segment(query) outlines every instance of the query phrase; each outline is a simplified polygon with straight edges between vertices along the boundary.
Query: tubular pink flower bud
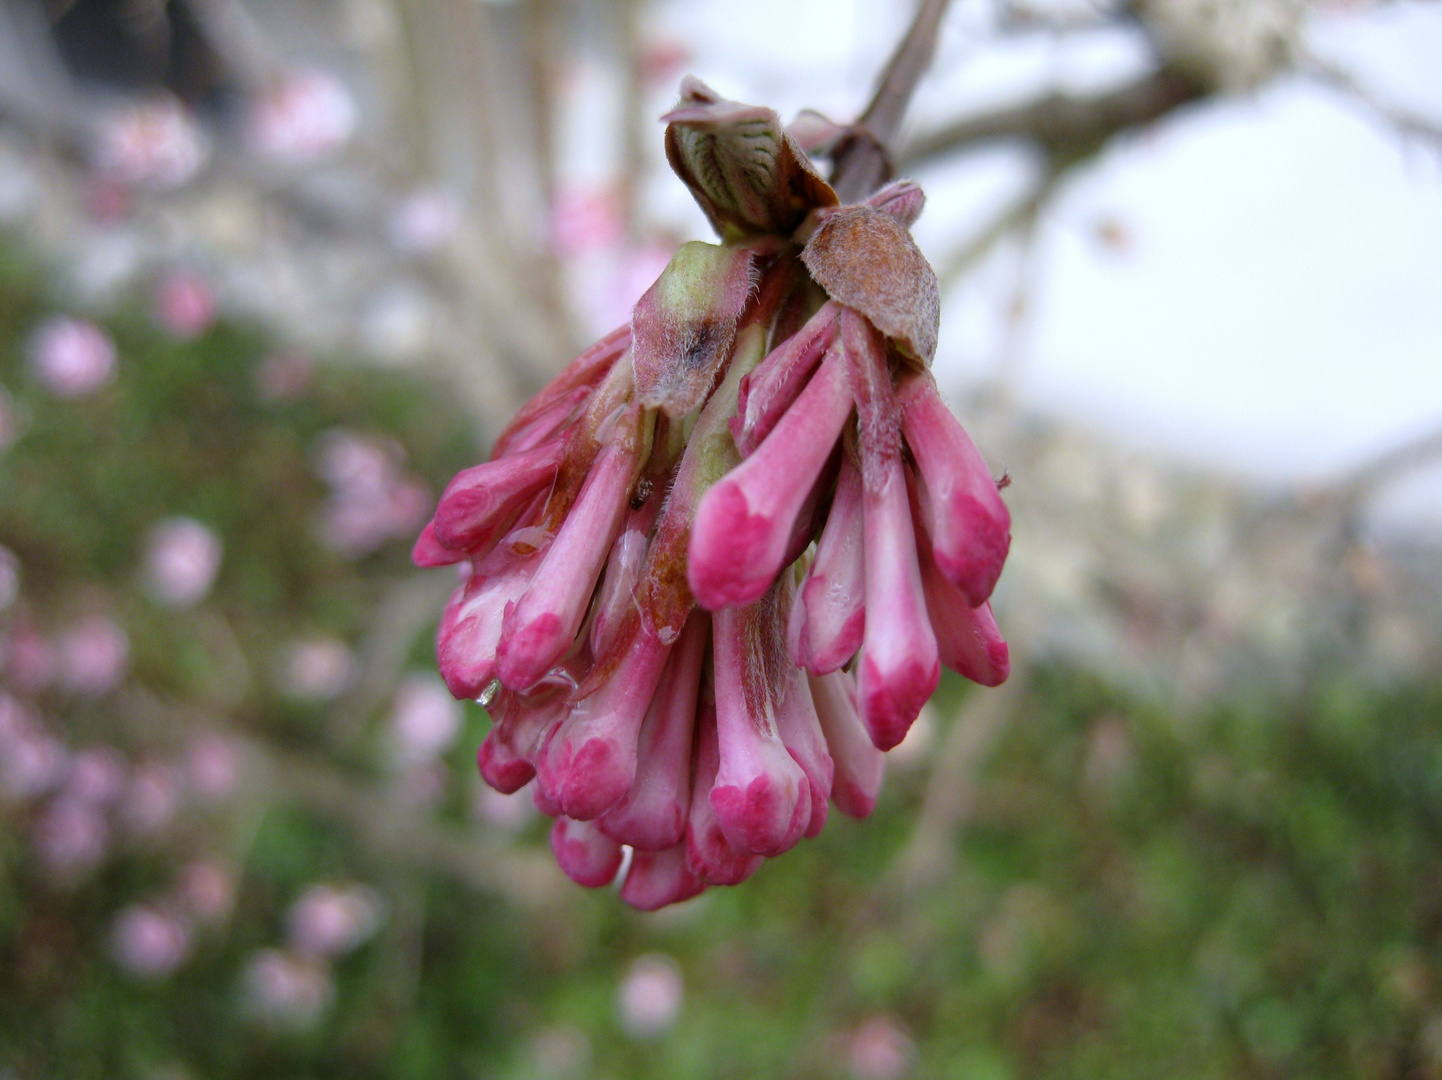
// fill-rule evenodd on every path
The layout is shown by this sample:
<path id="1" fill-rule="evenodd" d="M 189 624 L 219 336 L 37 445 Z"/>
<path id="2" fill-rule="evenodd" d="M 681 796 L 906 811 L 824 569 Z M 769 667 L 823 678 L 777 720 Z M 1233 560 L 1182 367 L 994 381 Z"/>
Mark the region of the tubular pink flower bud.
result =
<path id="1" fill-rule="evenodd" d="M 905 381 L 898 392 L 905 438 L 916 461 L 921 482 L 922 512 L 940 571 L 959 589 L 970 607 L 977 607 L 991 595 L 1010 546 L 1010 516 L 985 462 L 968 435 L 942 401 L 929 374 L 917 374 Z"/>
<path id="2" fill-rule="evenodd" d="M 831 796 L 838 809 L 849 816 L 860 819 L 868 816 L 874 808 L 884 773 L 884 754 L 873 743 L 858 712 L 853 681 L 849 674 L 839 671 L 808 680 L 817 715 L 835 767 Z"/>
<path id="3" fill-rule="evenodd" d="M 641 851 L 657 851 L 677 845 L 683 838 L 691 800 L 692 740 L 701 675 L 709 631 L 709 620 L 703 613 L 693 612 L 670 656 L 640 731 L 635 779 L 626 795 L 599 819 L 599 826 L 610 836 Z"/>
<path id="4" fill-rule="evenodd" d="M 598 456 L 577 500 L 525 594 L 506 612 L 497 657 L 497 674 L 505 687 L 521 690 L 537 682 L 575 640 L 602 567 L 620 529 L 627 507 L 627 496 L 639 466 L 644 442 L 634 409 L 619 420 L 603 452 Z"/>
<path id="5" fill-rule="evenodd" d="M 564 455 L 564 442 L 559 439 L 552 439 L 533 448 L 475 466 L 458 474 L 445 489 L 437 506 L 433 520 L 433 535 L 440 545 L 455 551 L 484 551 L 500 537 L 521 509 L 543 488 L 553 481 Z"/>
<path id="6" fill-rule="evenodd" d="M 550 834 L 551 847 L 561 869 L 575 882 L 586 887 L 597 888 L 610 884 L 615 878 L 622 861 L 622 852 L 619 844 L 604 834 L 591 822 L 573 820 L 563 816 L 556 819 Z"/>
<path id="7" fill-rule="evenodd" d="M 689 550 L 688 580 L 699 604 L 709 609 L 750 604 L 759 599 L 779 573 L 797 515 L 831 451 L 852 408 L 843 359 L 834 354 L 825 359 L 811 381 L 757 451 L 709 489 L 698 507 Z"/>
<path id="8" fill-rule="evenodd" d="M 892 457 L 888 475 L 881 480 L 878 490 L 865 492 L 866 597 L 868 610 L 859 670 L 859 687 L 864 717 L 875 744 L 885 751 L 897 746 L 938 684 L 940 670 L 936 639 L 926 610 L 900 459 Z"/>
<path id="9" fill-rule="evenodd" d="M 516 792 L 535 776 L 534 759 L 550 735 L 569 713 L 570 705 L 567 694 L 549 690 L 537 696 L 540 700 L 529 700 L 511 691 L 501 690 L 490 709 L 496 722 L 478 750 L 478 765 L 481 775 L 492 788 L 505 794 Z"/>
<path id="10" fill-rule="evenodd" d="M 791 659 L 815 676 L 836 670 L 850 660 L 862 643 L 866 617 L 863 493 L 861 475 L 848 456 L 843 455 L 835 496 L 811 566 L 797 598 L 795 611 L 800 611 L 798 638 Z"/>
<path id="11" fill-rule="evenodd" d="M 913 181 L 904 179 L 895 181 L 874 193 L 866 200 L 867 204 L 887 214 L 903 226 L 909 228 L 920 215 L 925 203 L 925 195 L 921 188 Z"/>
<path id="12" fill-rule="evenodd" d="M 918 564 L 904 469 L 894 427 L 886 422 L 895 415 L 885 357 L 872 350 L 853 349 L 850 337 L 847 342 L 857 388 L 863 471 L 863 502 L 867 613 L 862 653 L 858 668 L 862 712 L 875 744 L 885 751 L 898 745 L 939 682 L 940 667 L 935 636 L 928 617 Z"/>
<path id="13" fill-rule="evenodd" d="M 430 522 L 425 526 L 412 550 L 412 561 L 415 566 L 429 568 L 455 564 L 468 559 L 472 556 L 467 551 L 456 551 L 442 546 L 436 539 L 434 533 L 434 523 Z"/>
<path id="14" fill-rule="evenodd" d="M 600 590 L 595 603 L 589 638 L 592 655 L 603 656 L 609 651 L 626 616 L 636 605 L 635 593 L 648 547 L 647 537 L 655 516 L 655 505 L 659 500 L 652 499 L 641 510 L 632 512 L 625 528 L 612 547 Z"/>
<path id="15" fill-rule="evenodd" d="M 968 606 L 961 592 L 945 578 L 936 564 L 929 546 L 923 542 L 917 551 L 929 617 L 935 632 L 940 660 L 946 666 L 980 685 L 994 687 L 1004 682 L 1010 673 L 1009 649 L 995 621 L 989 601 L 975 608 Z"/>
<path id="16" fill-rule="evenodd" d="M 777 708 L 776 719 L 779 735 L 788 752 L 805 774 L 811 804 L 809 818 L 804 835 L 809 838 L 819 835 L 826 823 L 834 776 L 834 766 L 815 708 L 805 672 L 798 668 L 790 668 L 787 674 L 788 685 Z"/>
<path id="17" fill-rule="evenodd" d="M 506 608 L 523 594 L 541 561 L 541 549 L 536 549 L 527 557 L 515 557 L 506 543 L 474 570 L 466 586 L 454 594 L 443 615 L 438 632 L 437 649 L 440 672 L 452 694 L 459 698 L 477 698 L 495 676 L 497 647 L 502 633 L 503 617 Z"/>
<path id="18" fill-rule="evenodd" d="M 799 395 L 835 339 L 838 306 L 828 301 L 799 331 L 771 351 L 740 383 L 737 415 L 730 424 L 737 448 L 743 456 L 748 456 L 768 435 Z"/>
<path id="19" fill-rule="evenodd" d="M 776 727 L 772 689 L 768 687 L 763 658 L 756 654 L 756 640 L 766 632 L 757 626 L 768 614 L 754 609 L 723 608 L 713 615 L 716 712 L 720 763 L 710 799 L 725 835 L 735 848 L 766 856 L 776 856 L 793 847 L 809 823 L 810 797 L 806 775 L 787 751 Z"/>
<path id="20" fill-rule="evenodd" d="M 629 642 L 627 654 L 613 674 L 592 693 L 578 700 L 537 759 L 538 778 L 548 797 L 568 815 L 579 820 L 591 820 L 603 814 L 627 794 L 636 776 L 639 731 L 662 674 L 669 649 L 652 630 L 643 627 Z"/>
<path id="21" fill-rule="evenodd" d="M 761 856 L 736 848 L 726 836 L 710 798 L 719 766 L 719 752 L 715 703 L 703 700 L 698 709 L 696 733 L 697 747 L 692 798 L 686 833 L 687 868 L 699 879 L 710 885 L 737 885 L 752 875 L 763 861 Z"/>
<path id="22" fill-rule="evenodd" d="M 631 346 L 631 332 L 629 324 L 618 328 L 597 342 L 575 359 L 538 394 L 520 409 L 497 439 L 492 452 L 493 459 L 529 446 L 548 437 L 587 400 L 591 392 L 609 373 L 611 369 Z"/>
<path id="23" fill-rule="evenodd" d="M 687 864 L 687 849 L 683 843 L 657 852 L 636 851 L 620 893 L 623 901 L 640 911 L 652 911 L 693 897 L 705 890 L 707 884 L 690 870 Z"/>
<path id="24" fill-rule="evenodd" d="M 545 409 L 538 412 L 522 426 L 511 431 L 494 445 L 490 461 L 497 461 L 505 457 L 526 452 L 555 439 L 564 439 L 568 425 L 576 419 L 593 393 L 594 387 L 580 386 L 558 395 L 549 401 Z"/>

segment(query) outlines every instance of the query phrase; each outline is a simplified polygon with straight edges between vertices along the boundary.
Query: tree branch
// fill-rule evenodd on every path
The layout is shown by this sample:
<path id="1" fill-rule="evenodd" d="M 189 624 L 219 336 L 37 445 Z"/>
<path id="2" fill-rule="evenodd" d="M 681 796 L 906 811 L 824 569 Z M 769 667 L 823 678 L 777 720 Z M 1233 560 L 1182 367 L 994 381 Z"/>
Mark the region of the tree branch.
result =
<path id="1" fill-rule="evenodd" d="M 831 183 L 844 203 L 858 201 L 889 179 L 891 172 L 890 150 L 917 84 L 931 63 L 941 20 L 950 0 L 921 0 L 911 25 L 889 60 L 871 102 L 836 151 Z"/>
<path id="2" fill-rule="evenodd" d="M 1340 91 L 1357 101 L 1384 122 L 1403 134 L 1420 138 L 1442 149 L 1442 122 L 1415 114 L 1384 101 L 1343 68 L 1314 56 L 1303 56 L 1301 70 L 1324 84 Z"/>
<path id="3" fill-rule="evenodd" d="M 912 141 L 898 159 L 903 167 L 910 168 L 982 141 L 1005 138 L 1022 138 L 1037 144 L 1058 167 L 1089 157 L 1119 132 L 1155 121 L 1184 104 L 1202 97 L 1205 89 L 1173 70 L 1164 68 L 1124 88 L 1091 98 L 1056 94 L 1025 105 L 967 119 Z"/>

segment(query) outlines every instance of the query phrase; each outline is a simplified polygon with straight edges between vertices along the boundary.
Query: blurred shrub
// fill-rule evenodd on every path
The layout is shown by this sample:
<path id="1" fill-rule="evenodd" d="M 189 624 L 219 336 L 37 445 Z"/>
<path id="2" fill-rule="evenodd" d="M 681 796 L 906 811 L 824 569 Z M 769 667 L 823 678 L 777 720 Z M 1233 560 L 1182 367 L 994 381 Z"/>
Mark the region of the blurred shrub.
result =
<path id="1" fill-rule="evenodd" d="M 410 373 L 308 363 L 227 322 L 182 342 L 134 312 L 113 319 L 114 372 L 72 396 L 57 396 L 33 358 L 35 328 L 58 310 L 21 254 L 0 250 L 0 543 L 8 553 L 0 571 L 0 1077 L 584 1077 L 1006 1080 L 1025 1077 L 1428 1076 L 1442 1068 L 1442 689 L 1354 687 L 1345 672 L 1302 702 L 1230 702 L 1185 718 L 1121 695 L 1078 671 L 1042 668 L 1027 675 L 977 769 L 930 776 L 922 759 L 897 766 L 873 821 L 832 820 L 823 836 L 746 884 L 657 916 L 636 916 L 607 892 L 586 895 L 562 883 L 523 804 L 478 792 L 469 763 L 486 721 L 433 695 L 429 637 L 448 574 L 420 575 L 407 566 L 408 535 L 442 480 L 476 456 L 469 426 L 441 389 Z M 931 874 L 908 876 L 914 825 L 928 795 L 958 785 L 971 792 Z M 979 700 L 946 683 L 936 705 L 936 762 Z"/>

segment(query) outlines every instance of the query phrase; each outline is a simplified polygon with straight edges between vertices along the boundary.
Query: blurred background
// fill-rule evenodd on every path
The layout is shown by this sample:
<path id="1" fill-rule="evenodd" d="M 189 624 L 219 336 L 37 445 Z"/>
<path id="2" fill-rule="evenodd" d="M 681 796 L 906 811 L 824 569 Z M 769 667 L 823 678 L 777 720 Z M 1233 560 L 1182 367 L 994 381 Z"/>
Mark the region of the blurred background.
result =
<path id="1" fill-rule="evenodd" d="M 527 794 L 495 795 L 473 773 L 486 712 L 451 700 L 434 671 L 433 630 L 454 573 L 411 569 L 409 545 L 450 474 L 480 458 L 506 415 L 591 339 L 619 324 L 680 241 L 707 236 L 703 217 L 665 166 L 657 120 L 689 71 L 735 99 L 852 120 L 913 9 L 897 0 L 0 0 L 0 1079 L 293 1077 L 640 1078 L 1442 1077 L 1442 5 L 1358 0 L 954 0 L 895 158 L 930 196 L 915 235 L 944 283 L 938 377 L 996 471 L 1008 471 L 1016 540 L 995 604 L 1014 651 L 1013 679 L 994 692 L 947 681 L 892 761 L 881 804 L 869 822 L 842 820 L 742 885 L 648 916 L 561 876 Z"/>

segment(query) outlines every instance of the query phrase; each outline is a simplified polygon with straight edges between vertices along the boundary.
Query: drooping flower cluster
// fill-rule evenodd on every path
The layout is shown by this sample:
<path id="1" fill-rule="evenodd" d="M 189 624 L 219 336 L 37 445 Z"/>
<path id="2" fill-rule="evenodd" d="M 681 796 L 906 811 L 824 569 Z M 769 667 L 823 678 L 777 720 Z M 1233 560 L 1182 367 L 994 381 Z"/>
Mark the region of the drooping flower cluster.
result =
<path id="1" fill-rule="evenodd" d="M 460 473 L 447 488 L 413 552 L 418 565 L 466 564 L 465 582 L 446 608 L 437 638 L 441 672 L 455 696 L 481 698 L 496 721 L 478 756 L 487 783 L 509 793 L 531 782 L 538 807 L 556 818 L 551 843 L 563 871 L 585 886 L 612 882 L 627 844 L 634 853 L 620 894 L 643 910 L 691 897 L 710 884 L 734 884 L 825 825 L 829 803 L 858 818 L 874 807 L 886 750 L 898 744 L 937 685 L 941 663 L 986 686 L 1006 679 L 1009 655 L 987 604 L 1009 547 L 1009 516 L 983 458 L 942 402 L 928 368 L 936 344 L 937 280 L 907 232 L 924 199 L 916 185 L 897 181 L 859 205 L 843 206 L 772 111 L 728 102 L 689 78 L 665 132 L 668 158 L 721 235 L 722 244 L 686 243 L 622 327 L 589 348 L 514 417 L 486 462 Z"/>

